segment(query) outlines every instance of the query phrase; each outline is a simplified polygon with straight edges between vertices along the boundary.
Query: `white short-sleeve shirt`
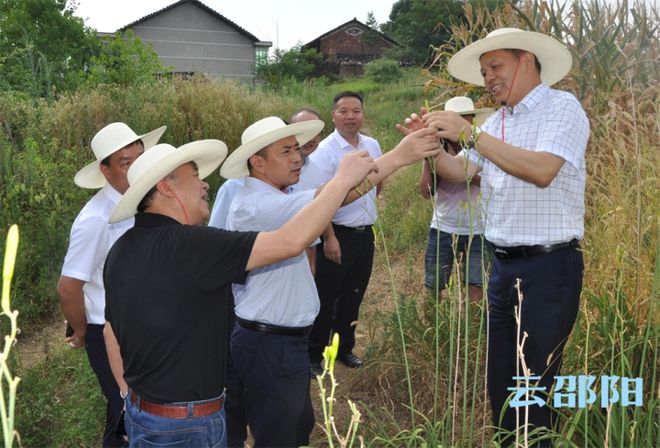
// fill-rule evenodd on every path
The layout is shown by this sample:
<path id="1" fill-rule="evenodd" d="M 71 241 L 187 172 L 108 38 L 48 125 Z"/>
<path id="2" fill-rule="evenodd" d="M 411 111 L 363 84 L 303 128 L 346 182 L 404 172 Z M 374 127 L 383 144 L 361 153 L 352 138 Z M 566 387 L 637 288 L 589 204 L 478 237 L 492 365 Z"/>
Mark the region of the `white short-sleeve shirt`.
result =
<path id="1" fill-rule="evenodd" d="M 221 229 L 227 229 L 226 224 L 227 219 L 230 209 L 231 204 L 238 191 L 245 185 L 245 178 L 239 178 L 235 179 L 228 179 L 221 185 L 217 193 L 210 217 L 208 225 L 214 227 Z"/>
<path id="2" fill-rule="evenodd" d="M 483 233 L 482 214 L 479 187 L 465 182 L 452 183 L 440 178 L 437 184 L 436 191 L 434 197 L 435 203 L 430 227 L 447 233 L 451 233 L 461 235 L 478 235 Z"/>
<path id="3" fill-rule="evenodd" d="M 333 133 L 324 139 L 309 157 L 313 165 L 313 169 L 303 172 L 299 184 L 305 189 L 315 189 L 328 181 L 334 176 L 343 157 L 353 150 L 367 150 L 371 157 L 375 159 L 381 156 L 382 152 L 379 144 L 375 139 L 358 133 L 358 145 L 356 149 L 344 139 L 335 128 Z M 355 201 L 340 208 L 334 216 L 332 221 L 337 224 L 349 227 L 356 227 L 374 224 L 377 217 L 376 198 L 376 186 L 367 193 Z"/>
<path id="4" fill-rule="evenodd" d="M 318 295 L 307 257 L 304 251 L 294 257 L 250 271 L 244 285 L 234 284 L 235 314 L 242 319 L 289 327 L 303 327 L 312 325 L 319 311 L 320 304 Z M 287 194 L 260 180 L 253 177 L 247 177 L 245 185 L 236 195 L 231 205 L 227 226 L 229 230 L 250 231 L 269 231 L 278 229 L 289 220 L 299 211 L 314 199 L 315 190 L 308 190 Z"/>
<path id="5" fill-rule="evenodd" d="M 109 218 L 122 195 L 108 184 L 86 204 L 75 219 L 71 229 L 69 245 L 62 269 L 61 275 L 77 279 L 85 282 L 83 289 L 87 324 L 105 324 L 105 293 L 103 281 L 103 269 L 106 257 L 114 242 L 127 230 L 133 227 L 134 219 L 132 218 L 112 224 L 108 223 Z"/>
<path id="6" fill-rule="evenodd" d="M 468 150 L 467 157 L 481 167 L 481 180 L 482 202 L 485 212 L 485 236 L 493 244 L 506 247 L 522 245 L 553 244 L 583 238 L 584 230 L 584 192 L 586 180 L 585 153 L 590 131 L 588 119 L 580 104 L 574 96 L 567 92 L 551 89 L 543 83 L 536 87 L 511 111 L 504 111 L 504 127 L 501 110 L 493 114 L 481 127 L 482 131 L 501 139 L 504 128 L 504 142 L 521 148 L 537 152 L 545 151 L 560 157 L 566 161 L 548 187 L 542 188 L 508 174 L 483 157 L 474 149 Z"/>

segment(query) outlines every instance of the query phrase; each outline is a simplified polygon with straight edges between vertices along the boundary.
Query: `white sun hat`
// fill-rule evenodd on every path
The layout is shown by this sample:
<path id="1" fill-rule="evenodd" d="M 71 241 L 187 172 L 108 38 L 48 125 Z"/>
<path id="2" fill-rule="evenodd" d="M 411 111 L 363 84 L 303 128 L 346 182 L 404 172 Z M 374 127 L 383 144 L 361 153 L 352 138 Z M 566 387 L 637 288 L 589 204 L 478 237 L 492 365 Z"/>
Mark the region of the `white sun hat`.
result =
<path id="1" fill-rule="evenodd" d="M 107 181 L 100 170 L 99 166 L 101 161 L 123 148 L 138 140 L 142 140 L 145 151 L 156 144 L 166 129 L 165 125 L 146 134 L 138 136 L 127 124 L 120 122 L 116 122 L 107 125 L 94 136 L 91 142 L 91 147 L 97 159 L 78 171 L 74 178 L 75 184 L 82 188 L 95 189 L 101 188 L 105 186 Z"/>
<path id="2" fill-rule="evenodd" d="M 227 153 L 227 146 L 221 140 L 207 139 L 189 143 L 177 148 L 168 144 L 159 144 L 147 151 L 132 164 L 128 171 L 128 176 L 129 187 L 120 200 L 108 221 L 112 223 L 132 217 L 137 213 L 137 206 L 148 192 L 162 179 L 181 165 L 192 161 L 197 165 L 199 178 L 203 179 L 213 172 L 225 158 Z"/>
<path id="3" fill-rule="evenodd" d="M 473 101 L 468 97 L 462 96 L 458 96 L 452 98 L 445 103 L 444 108 L 446 110 L 455 112 L 461 115 L 475 115 L 476 125 L 479 126 L 496 110 L 492 108 L 483 108 L 475 109 Z"/>
<path id="4" fill-rule="evenodd" d="M 258 121 L 246 128 L 241 137 L 241 145 L 233 151 L 222 166 L 220 172 L 221 176 L 228 179 L 244 177 L 250 174 L 246 163 L 250 157 L 267 146 L 286 137 L 295 136 L 298 142 L 302 146 L 321 132 L 324 126 L 324 122 L 320 120 L 309 120 L 287 125 L 281 118 L 270 116 Z"/>
<path id="5" fill-rule="evenodd" d="M 530 52 L 535 55 L 541 65 L 541 79 L 546 85 L 551 85 L 561 80 L 570 71 L 572 64 L 572 55 L 565 45 L 550 36 L 536 32 L 526 31 L 515 28 L 501 28 L 493 31 L 484 38 L 476 41 L 456 53 L 449 61 L 447 67 L 449 73 L 456 78 L 469 83 L 484 86 L 484 81 L 481 71 L 479 58 L 485 53 L 501 49 L 518 49 Z"/>

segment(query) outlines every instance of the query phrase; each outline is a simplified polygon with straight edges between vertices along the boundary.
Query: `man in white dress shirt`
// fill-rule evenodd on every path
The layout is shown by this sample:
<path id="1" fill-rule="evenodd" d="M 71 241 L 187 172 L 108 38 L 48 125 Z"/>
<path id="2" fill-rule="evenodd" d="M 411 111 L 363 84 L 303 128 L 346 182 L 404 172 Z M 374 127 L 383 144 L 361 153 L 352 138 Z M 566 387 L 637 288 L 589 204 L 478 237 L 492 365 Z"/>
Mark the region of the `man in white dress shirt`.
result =
<path id="1" fill-rule="evenodd" d="M 97 159 L 79 171 L 74 178 L 75 184 L 82 188 L 101 189 L 82 209 L 72 225 L 68 249 L 57 288 L 62 310 L 73 333 L 66 338 L 66 342 L 73 348 L 85 347 L 91 367 L 95 373 L 107 401 L 106 422 L 103 439 L 103 446 L 120 446 L 124 445 L 121 413 L 124 403 L 119 394 L 119 389 L 110 369 L 103 336 L 105 299 L 102 274 L 105 259 L 113 243 L 128 229 L 133 226 L 133 221 L 129 220 L 114 224 L 108 224 L 108 220 L 115 206 L 128 187 L 127 172 L 132 163 L 146 150 L 156 144 L 166 129 L 164 126 L 140 137 L 124 123 L 112 123 L 100 130 L 90 144 Z"/>
<path id="2" fill-rule="evenodd" d="M 362 366 L 362 361 L 354 352 L 356 323 L 358 319 L 359 309 L 370 279 L 374 252 L 374 237 L 372 226 L 377 217 L 376 198 L 380 185 L 373 184 L 368 193 L 350 205 L 341 208 L 333 218 L 332 224 L 323 235 L 322 250 L 317 250 L 316 274 L 315 279 L 320 299 L 321 307 L 310 336 L 310 357 L 313 373 L 319 372 L 322 353 L 332 333 L 338 333 L 340 337 L 338 359 L 348 366 L 354 368 Z M 334 99 L 332 115 L 335 126 L 334 132 L 324 139 L 309 158 L 315 169 L 302 176 L 300 184 L 305 188 L 314 188 L 328 181 L 334 174 L 342 158 L 354 149 L 367 150 L 372 157 L 377 158 L 382 154 L 379 143 L 374 139 L 360 133 L 363 123 L 363 100 L 358 93 L 348 91 L 337 94 Z"/>
<path id="3" fill-rule="evenodd" d="M 563 44 L 546 35 L 512 28 L 502 28 L 471 44 L 452 57 L 447 70 L 456 78 L 486 87 L 503 107 L 479 127 L 471 128 L 456 112 L 442 111 L 426 114 L 422 119 L 428 127 L 438 130 L 437 137 L 457 142 L 464 133 L 468 150 L 453 157 L 441 152 L 436 168 L 439 175 L 451 181 L 463 182 L 478 172 L 481 176 L 481 186 L 485 208 L 485 236 L 493 246 L 492 270 L 488 287 L 489 311 L 488 386 L 495 425 L 506 430 L 499 442 L 503 445 L 514 443 L 508 432 L 516 428 L 515 409 L 505 403 L 516 386 L 518 334 L 525 335 L 524 356 L 533 383 L 549 392 L 560 370 L 563 350 L 577 316 L 584 266 L 579 244 L 584 232 L 584 193 L 586 178 L 585 152 L 589 136 L 589 121 L 579 102 L 571 93 L 549 88 L 568 73 L 572 64 L 571 54 Z M 549 406 L 531 405 L 529 409 L 530 428 L 553 427 L 555 415 Z M 524 297 L 520 309 L 521 327 L 518 332 L 514 313 L 518 303 L 517 279 L 521 280 L 520 289 Z M 547 438 L 540 445 L 549 446 L 554 442 Z"/>
<path id="4" fill-rule="evenodd" d="M 230 346 L 236 372 L 245 387 L 247 416 L 256 447 L 307 446 L 314 421 L 309 389 L 308 335 L 319 309 L 319 300 L 306 255 L 302 251 L 298 256 L 261 268 L 251 270 L 244 284 L 233 286 L 237 324 L 231 338 Z M 287 125 L 278 117 L 267 117 L 248 127 L 242 135 L 242 145 L 231 154 L 221 169 L 221 175 L 229 179 L 247 175 L 245 187 L 236 194 L 226 223 L 230 230 L 251 231 L 268 231 L 279 227 L 315 198 L 321 189 L 285 193 L 288 186 L 298 182 L 302 161 L 299 147 L 321 131 L 324 123 L 318 119 Z M 424 129 L 406 137 L 395 149 L 376 161 L 377 173 L 370 174 L 363 184 L 377 183 L 397 169 L 440 151 L 432 130 Z M 354 190 L 345 199 L 344 204 L 359 198 L 361 194 Z"/>

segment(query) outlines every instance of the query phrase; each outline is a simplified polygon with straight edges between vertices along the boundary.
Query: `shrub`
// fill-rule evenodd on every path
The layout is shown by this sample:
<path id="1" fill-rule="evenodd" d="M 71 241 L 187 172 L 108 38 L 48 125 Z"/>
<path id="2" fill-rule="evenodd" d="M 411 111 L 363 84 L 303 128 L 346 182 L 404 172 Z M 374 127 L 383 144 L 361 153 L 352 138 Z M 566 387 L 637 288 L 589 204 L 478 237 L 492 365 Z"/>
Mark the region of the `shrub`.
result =
<path id="1" fill-rule="evenodd" d="M 403 72 L 398 62 L 390 59 L 378 59 L 371 62 L 365 66 L 365 75 L 376 83 L 388 83 L 395 82 L 402 78 Z"/>

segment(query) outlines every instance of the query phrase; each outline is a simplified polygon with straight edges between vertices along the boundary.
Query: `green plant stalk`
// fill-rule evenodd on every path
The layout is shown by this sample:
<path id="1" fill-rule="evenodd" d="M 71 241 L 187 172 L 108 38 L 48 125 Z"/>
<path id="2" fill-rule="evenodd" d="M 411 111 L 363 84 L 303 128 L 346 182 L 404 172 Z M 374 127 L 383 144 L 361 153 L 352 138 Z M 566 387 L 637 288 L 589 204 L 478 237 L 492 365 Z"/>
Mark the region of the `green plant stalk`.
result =
<path id="1" fill-rule="evenodd" d="M 349 448 L 353 446 L 355 439 L 357 435 L 357 431 L 359 426 L 361 414 L 354 403 L 350 400 L 348 400 L 349 407 L 352 415 L 351 420 L 349 427 L 349 433 L 350 437 Z"/>
<path id="2" fill-rule="evenodd" d="M 394 279 L 394 273 L 390 262 L 387 244 L 381 224 L 377 222 L 376 226 L 380 237 L 382 241 L 387 270 L 390 276 L 392 292 L 393 296 L 396 300 L 396 304 L 395 308 L 399 333 L 401 338 L 404 366 L 411 412 L 411 425 L 415 427 L 414 400 L 411 376 L 407 352 L 407 348 L 401 315 L 398 297 L 393 279 Z"/>
<path id="3" fill-rule="evenodd" d="M 2 420 L 4 447 L 11 448 L 16 433 L 14 429 L 15 401 L 18 383 L 20 382 L 20 378 L 11 376 L 7 362 L 8 362 L 10 351 L 16 340 L 18 311 L 12 311 L 10 307 L 10 295 L 11 283 L 13 276 L 19 240 L 19 235 L 18 228 L 14 223 L 11 227 L 7 236 L 5 255 L 3 267 L 3 276 L 2 297 L 0 302 L 2 313 L 10 319 L 11 325 L 10 335 L 5 336 L 5 344 L 2 352 L 0 356 L 0 362 L 2 368 L 0 378 L 0 417 Z M 6 404 L 4 388 L 2 385 L 2 380 L 7 382 L 9 397 L 9 409 L 6 408 Z"/>
<path id="4" fill-rule="evenodd" d="M 473 442 L 474 432 L 473 432 L 475 421 L 475 405 L 477 393 L 477 386 L 479 382 L 479 366 L 480 366 L 482 339 L 484 327 L 484 312 L 486 312 L 486 307 L 482 306 L 481 309 L 481 313 L 479 327 L 477 335 L 477 347 L 475 361 L 474 363 L 475 367 L 472 384 L 472 395 L 473 399 L 470 408 L 470 423 L 469 427 L 470 429 L 468 441 L 468 446 L 473 446 Z M 485 433 L 486 429 L 485 426 L 481 429 L 482 437 L 481 446 L 485 446 Z M 482 258 L 485 250 L 483 239 L 481 240 L 482 249 Z M 482 274 L 485 278 L 485 268 L 482 262 Z M 487 400 L 484 400 L 484 406 L 486 406 Z M 486 411 L 484 407 L 484 415 Z"/>
<path id="5" fill-rule="evenodd" d="M 324 420 L 324 427 L 329 447 L 334 447 L 333 430 L 333 406 L 335 393 L 337 384 L 334 374 L 335 361 L 338 354 L 339 336 L 336 332 L 333 336 L 331 345 L 326 347 L 323 352 L 324 362 L 324 369 L 321 375 L 317 376 Z M 324 380 L 328 374 L 331 382 L 330 396 L 326 395 L 326 389 Z"/>
<path id="6" fill-rule="evenodd" d="M 440 244 L 439 235 L 436 239 L 435 256 L 436 263 L 433 267 L 435 272 L 432 298 L 434 301 L 434 323 L 436 331 L 434 337 L 434 371 L 433 394 L 433 420 L 436 421 L 438 417 L 439 399 L 439 383 L 440 361 L 440 334 L 439 330 L 440 326 L 439 291 L 440 280 L 439 276 L 440 267 L 438 262 L 439 258 L 439 248 Z M 438 188 L 436 160 L 432 158 L 422 163 L 429 163 L 432 178 L 434 194 L 431 194 L 429 199 L 431 203 L 433 214 L 437 214 L 434 198 Z M 430 112 L 432 108 L 426 99 L 424 108 Z"/>
<path id="7" fill-rule="evenodd" d="M 474 230 L 475 223 L 471 193 L 471 179 L 468 175 L 468 162 L 465 158 L 464 171 L 466 186 L 466 204 L 470 229 L 467 246 L 465 250 L 465 257 L 464 264 L 466 267 L 470 266 L 471 245 L 473 244 Z M 464 324 L 465 328 L 463 379 L 469 378 L 469 361 L 470 321 L 470 307 L 471 301 L 469 283 L 469 276 L 465 275 L 463 286 L 464 286 L 465 307 L 465 320 Z M 468 399 L 467 394 L 468 388 L 463 386 L 463 401 L 462 412 L 463 416 L 462 427 L 467 429 L 467 419 Z M 477 122 L 473 119 L 472 128 L 473 126 L 473 133 Z M 465 150 L 467 145 L 461 145 Z M 472 432 L 470 426 L 470 440 Z M 465 140 L 464 134 L 462 139 Z M 466 385 L 468 382 L 464 380 Z"/>
<path id="8" fill-rule="evenodd" d="M 589 361 L 590 343 L 590 323 L 585 311 L 585 322 L 586 322 L 584 358 L 584 367 L 583 371 L 584 375 L 589 375 L 588 366 Z M 589 431 L 590 427 L 589 422 L 589 412 L 585 409 L 584 416 L 584 435 L 585 441 L 589 440 Z"/>
<path id="9" fill-rule="evenodd" d="M 651 389 L 649 395 L 650 400 L 658 400 L 660 403 L 660 396 L 656 397 L 656 388 L 658 384 L 656 380 L 658 374 L 659 354 L 659 346 L 660 333 L 655 325 L 654 319 L 656 319 L 658 302 L 660 297 L 660 240 L 659 238 L 656 253 L 656 267 L 655 265 L 653 288 L 651 294 L 651 311 L 646 324 L 644 341 L 650 341 L 652 347 L 654 347 L 653 362 L 651 363 L 652 369 L 650 385 Z M 655 421 L 652 414 L 649 419 L 649 423 L 646 426 L 646 433 L 645 440 L 650 441 L 655 439 L 652 433 Z M 644 368 L 643 361 L 646 357 L 646 352 L 647 344 L 644 344 L 643 354 L 638 376 L 642 377 Z M 658 410 L 649 405 L 649 411 L 652 413 L 660 413 Z M 660 216 L 658 219 L 658 226 L 660 231 Z M 650 335 L 651 331 L 653 331 L 653 336 Z"/>

